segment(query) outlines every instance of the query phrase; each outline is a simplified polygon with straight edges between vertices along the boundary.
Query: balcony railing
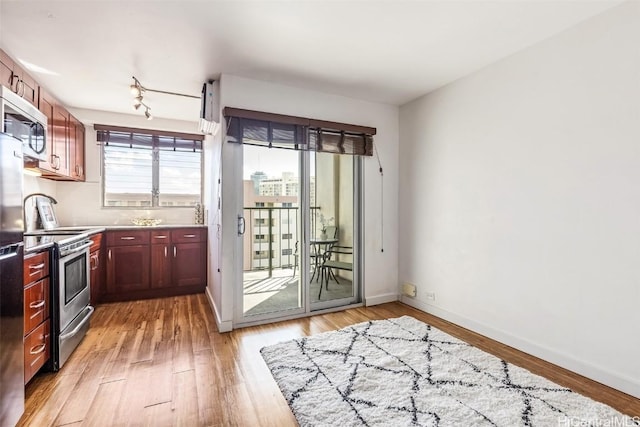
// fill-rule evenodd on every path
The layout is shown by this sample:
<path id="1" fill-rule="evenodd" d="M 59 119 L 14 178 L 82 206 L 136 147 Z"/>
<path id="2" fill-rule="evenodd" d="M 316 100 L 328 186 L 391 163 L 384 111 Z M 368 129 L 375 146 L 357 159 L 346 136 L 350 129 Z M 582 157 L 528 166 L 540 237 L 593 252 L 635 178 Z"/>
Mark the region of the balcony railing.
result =
<path id="1" fill-rule="evenodd" d="M 243 207 L 243 215 L 246 223 L 244 238 L 244 260 L 243 271 L 267 270 L 270 278 L 274 268 L 293 268 L 296 261 L 296 244 L 299 240 L 298 233 L 299 228 L 298 224 L 299 218 L 298 207 Z M 311 229 L 314 238 L 316 230 L 316 214 L 311 214 Z M 311 207 L 312 212 L 316 212 L 320 207 Z"/>

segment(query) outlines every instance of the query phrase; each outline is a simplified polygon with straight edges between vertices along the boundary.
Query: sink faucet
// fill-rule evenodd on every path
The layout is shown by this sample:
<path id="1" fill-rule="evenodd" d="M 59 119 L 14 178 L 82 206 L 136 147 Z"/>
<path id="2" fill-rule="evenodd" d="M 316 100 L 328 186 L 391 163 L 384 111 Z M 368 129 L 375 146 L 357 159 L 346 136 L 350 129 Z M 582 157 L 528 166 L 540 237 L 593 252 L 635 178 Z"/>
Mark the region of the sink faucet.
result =
<path id="1" fill-rule="evenodd" d="M 51 196 L 48 195 L 43 193 L 31 193 L 24 198 L 23 203 L 23 223 L 25 231 L 29 231 L 26 219 L 26 205 L 28 200 L 33 197 L 40 196 L 48 198 L 53 204 L 57 204 L 58 203 L 56 199 Z"/>

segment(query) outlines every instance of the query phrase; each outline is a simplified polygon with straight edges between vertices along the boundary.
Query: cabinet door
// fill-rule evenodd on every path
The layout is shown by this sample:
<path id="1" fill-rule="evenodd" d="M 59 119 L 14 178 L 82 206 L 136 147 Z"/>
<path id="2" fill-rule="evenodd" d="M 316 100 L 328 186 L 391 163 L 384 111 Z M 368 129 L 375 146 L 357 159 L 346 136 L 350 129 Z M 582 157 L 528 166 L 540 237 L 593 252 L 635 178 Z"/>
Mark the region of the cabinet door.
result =
<path id="1" fill-rule="evenodd" d="M 134 245 L 130 246 L 119 246 L 109 247 L 107 251 L 107 292 L 112 294 L 126 292 L 142 290 L 148 290 L 150 286 L 149 274 L 150 264 L 150 250 L 148 245 Z"/>
<path id="2" fill-rule="evenodd" d="M 48 277 L 44 279 L 40 280 L 24 289 L 24 333 L 28 334 L 35 328 L 43 322 L 49 317 L 49 302 L 50 282 Z"/>
<path id="3" fill-rule="evenodd" d="M 167 241 L 167 244 L 155 244 L 151 245 L 151 287 L 155 289 L 158 288 L 164 288 L 172 286 L 171 275 L 171 266 L 172 258 L 171 247 Z"/>
<path id="4" fill-rule="evenodd" d="M 206 245 L 203 243 L 177 243 L 173 245 L 173 256 L 172 269 L 173 285 L 177 286 L 206 285 Z"/>
<path id="5" fill-rule="evenodd" d="M 70 168 L 70 173 L 72 178 L 77 181 L 85 181 L 85 145 L 84 128 L 83 124 L 74 117 L 70 116 L 69 126 L 70 124 L 69 133 L 70 159 L 71 161 Z"/>
<path id="6" fill-rule="evenodd" d="M 11 88 L 13 83 L 12 81 L 13 73 L 13 61 L 4 51 L 0 50 L 0 85 Z"/>
<path id="7" fill-rule="evenodd" d="M 100 302 L 100 297 L 104 292 L 102 283 L 103 267 L 101 256 L 102 251 L 99 249 L 90 252 L 90 296 L 91 294 L 90 300 L 92 305 L 95 305 Z"/>
<path id="8" fill-rule="evenodd" d="M 39 167 L 47 171 L 54 172 L 56 171 L 54 167 L 55 163 L 56 147 L 54 143 L 54 108 L 55 102 L 51 96 L 40 88 L 39 101 L 39 109 L 47 118 L 47 132 L 48 140 L 46 141 L 47 145 L 47 160 L 39 162 Z"/>
<path id="9" fill-rule="evenodd" d="M 24 383 L 26 384 L 50 358 L 51 347 L 50 332 L 50 320 L 47 320 L 41 324 L 28 335 L 24 339 Z"/>
<path id="10" fill-rule="evenodd" d="M 14 62 L 13 70 L 14 80 L 13 90 L 20 96 L 25 99 L 34 106 L 37 106 L 38 99 L 38 87 L 35 80 L 23 69 L 19 65 Z"/>
<path id="11" fill-rule="evenodd" d="M 62 175 L 69 176 L 69 140 L 68 136 L 69 122 L 69 114 L 66 109 L 56 102 L 53 107 L 53 120 L 54 124 L 53 131 L 53 166 L 55 172 Z"/>

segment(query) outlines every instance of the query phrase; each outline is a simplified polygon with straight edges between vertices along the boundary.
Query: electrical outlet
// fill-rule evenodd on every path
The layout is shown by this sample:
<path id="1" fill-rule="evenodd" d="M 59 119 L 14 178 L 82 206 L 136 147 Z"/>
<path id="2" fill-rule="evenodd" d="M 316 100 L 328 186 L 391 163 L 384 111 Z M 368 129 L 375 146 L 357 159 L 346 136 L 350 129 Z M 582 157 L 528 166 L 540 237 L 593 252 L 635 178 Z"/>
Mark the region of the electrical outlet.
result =
<path id="1" fill-rule="evenodd" d="M 404 283 L 402 287 L 402 294 L 407 296 L 414 297 L 416 296 L 416 292 L 417 292 L 416 286 L 410 283 Z"/>
<path id="2" fill-rule="evenodd" d="M 436 300 L 436 296 L 434 292 L 427 292 L 426 295 L 427 300 L 431 301 L 435 301 Z"/>

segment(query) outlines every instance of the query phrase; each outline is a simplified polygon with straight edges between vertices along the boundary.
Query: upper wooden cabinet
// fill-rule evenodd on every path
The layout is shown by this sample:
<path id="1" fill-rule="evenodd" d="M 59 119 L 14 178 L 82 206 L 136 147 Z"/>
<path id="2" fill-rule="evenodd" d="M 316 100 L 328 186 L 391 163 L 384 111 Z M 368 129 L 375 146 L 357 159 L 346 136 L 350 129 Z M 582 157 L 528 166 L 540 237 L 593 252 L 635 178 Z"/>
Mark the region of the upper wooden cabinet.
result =
<path id="1" fill-rule="evenodd" d="M 70 163 L 70 175 L 74 180 L 85 181 L 85 129 L 83 124 L 74 117 L 70 115 L 69 117 Z"/>
<path id="2" fill-rule="evenodd" d="M 38 107 L 38 87 L 37 83 L 18 63 L 14 61 L 4 52 L 0 50 L 0 84 L 9 88 L 14 92 L 28 101 L 35 106 Z"/>
<path id="3" fill-rule="evenodd" d="M 7 87 L 30 102 L 46 115 L 48 123 L 47 159 L 36 164 L 43 177 L 55 180 L 74 181 L 85 181 L 85 129 L 81 122 L 71 115 L 64 106 L 60 103 L 43 88 L 15 61 L 0 49 L 0 84 Z"/>
<path id="4" fill-rule="evenodd" d="M 45 90 L 40 87 L 39 96 L 39 108 L 48 118 L 48 134 L 49 140 L 48 144 L 47 159 L 39 163 L 39 168 L 42 172 L 44 177 L 56 180 L 64 180 L 85 181 L 85 129 L 81 122 L 73 116 Z"/>

